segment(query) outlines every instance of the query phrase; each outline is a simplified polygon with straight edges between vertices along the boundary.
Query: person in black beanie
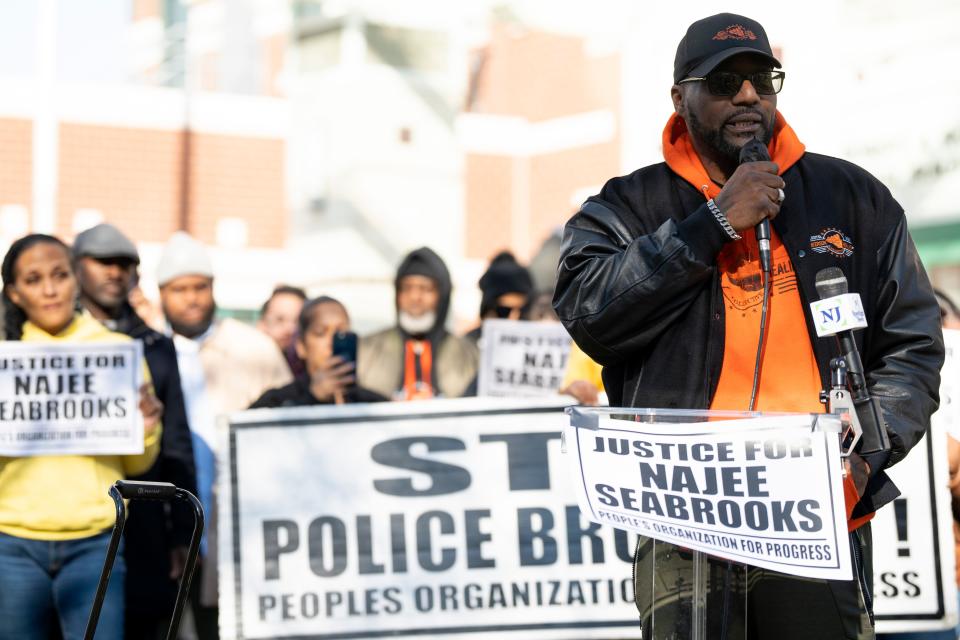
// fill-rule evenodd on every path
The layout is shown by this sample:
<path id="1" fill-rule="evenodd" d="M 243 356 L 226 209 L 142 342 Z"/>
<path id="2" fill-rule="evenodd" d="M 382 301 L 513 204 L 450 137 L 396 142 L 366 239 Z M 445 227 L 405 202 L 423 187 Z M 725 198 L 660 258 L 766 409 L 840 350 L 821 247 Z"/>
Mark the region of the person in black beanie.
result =
<path id="1" fill-rule="evenodd" d="M 450 334 L 445 328 L 452 287 L 449 273 L 442 259 L 431 249 L 423 247 L 408 254 L 400 264 L 395 281 L 397 321 L 394 326 L 364 338 L 359 342 L 357 371 L 359 385 L 387 397 L 405 400 L 462 396 L 477 372 L 479 357 L 477 347 L 465 339 Z"/>
<path id="2" fill-rule="evenodd" d="M 503 251 L 495 256 L 478 283 L 482 293 L 480 309 L 480 320 L 498 318 L 516 320 L 526 319 L 530 304 L 533 290 L 533 282 L 528 269 L 519 264 L 513 254 L 508 251 Z M 477 344 L 481 335 L 481 327 L 479 326 L 463 336 Z"/>

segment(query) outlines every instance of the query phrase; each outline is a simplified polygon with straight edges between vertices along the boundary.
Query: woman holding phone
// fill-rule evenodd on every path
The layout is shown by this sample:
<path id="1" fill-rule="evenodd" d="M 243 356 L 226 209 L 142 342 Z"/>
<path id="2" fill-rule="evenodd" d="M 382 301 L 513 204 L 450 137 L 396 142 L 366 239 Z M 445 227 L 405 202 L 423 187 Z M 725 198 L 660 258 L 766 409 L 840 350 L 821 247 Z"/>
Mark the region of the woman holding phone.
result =
<path id="1" fill-rule="evenodd" d="M 57 625 L 64 640 L 81 639 L 93 602 L 115 515 L 115 506 L 106 491 L 116 480 L 147 471 L 159 454 L 161 406 L 146 383 L 140 390 L 140 408 L 144 425 L 144 453 L 137 455 L 47 455 L 24 457 L 0 457 L 0 640 L 46 640 Z M 78 288 L 68 247 L 56 237 L 34 233 L 13 242 L 2 263 L 5 338 L 9 340 L 42 343 L 79 343 L 128 341 L 129 337 L 109 331 L 89 315 L 77 311 Z M 96 637 L 110 640 L 123 638 L 123 554 L 118 554 L 104 603 Z"/>
<path id="2" fill-rule="evenodd" d="M 356 403 L 386 401 L 385 397 L 355 384 L 356 334 L 350 333 L 350 320 L 345 308 L 338 300 L 323 296 L 308 301 L 303 306 L 298 322 L 298 333 L 295 344 L 298 356 L 305 361 L 307 373 L 286 386 L 266 391 L 250 408 L 267 408 L 330 404 Z"/>

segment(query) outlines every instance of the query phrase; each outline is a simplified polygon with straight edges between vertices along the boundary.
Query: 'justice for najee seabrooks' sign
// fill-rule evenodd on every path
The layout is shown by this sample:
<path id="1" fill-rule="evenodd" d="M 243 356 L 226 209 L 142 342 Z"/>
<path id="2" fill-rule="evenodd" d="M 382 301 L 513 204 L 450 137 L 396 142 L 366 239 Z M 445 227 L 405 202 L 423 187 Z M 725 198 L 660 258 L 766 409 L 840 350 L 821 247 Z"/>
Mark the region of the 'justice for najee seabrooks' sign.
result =
<path id="1" fill-rule="evenodd" d="M 478 396 L 518 397 L 543 397 L 555 396 L 559 391 L 565 372 L 572 341 L 569 335 L 560 323 L 516 321 L 503 319 L 488 319 L 483 322 L 480 365 L 478 375 Z"/>
<path id="2" fill-rule="evenodd" d="M 601 417 L 585 428 L 571 427 L 566 436 L 568 457 L 574 462 L 582 512 L 594 521 L 731 560 L 799 576 L 847 580 L 851 576 L 837 432 L 811 430 L 811 415 L 715 421 L 688 424 L 644 423 Z"/>
<path id="3" fill-rule="evenodd" d="M 0 345 L 0 455 L 19 456 L 54 454 L 138 454 L 143 452 L 143 423 L 138 409 L 139 387 L 142 381 L 141 357 L 142 347 L 138 341 L 111 343 L 59 344 L 53 343 L 5 342 Z"/>

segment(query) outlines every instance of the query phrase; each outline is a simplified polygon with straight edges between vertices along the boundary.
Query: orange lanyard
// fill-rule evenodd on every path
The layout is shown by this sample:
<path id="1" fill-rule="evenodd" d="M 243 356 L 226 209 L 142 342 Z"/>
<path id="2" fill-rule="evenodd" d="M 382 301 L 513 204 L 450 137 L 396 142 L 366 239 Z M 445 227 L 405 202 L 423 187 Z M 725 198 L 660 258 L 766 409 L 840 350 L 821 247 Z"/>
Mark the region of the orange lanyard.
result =
<path id="1" fill-rule="evenodd" d="M 407 340 L 405 344 L 405 354 L 403 390 L 405 400 L 426 399 L 432 398 L 434 394 L 431 383 L 432 361 L 431 345 L 429 341 L 419 340 Z"/>

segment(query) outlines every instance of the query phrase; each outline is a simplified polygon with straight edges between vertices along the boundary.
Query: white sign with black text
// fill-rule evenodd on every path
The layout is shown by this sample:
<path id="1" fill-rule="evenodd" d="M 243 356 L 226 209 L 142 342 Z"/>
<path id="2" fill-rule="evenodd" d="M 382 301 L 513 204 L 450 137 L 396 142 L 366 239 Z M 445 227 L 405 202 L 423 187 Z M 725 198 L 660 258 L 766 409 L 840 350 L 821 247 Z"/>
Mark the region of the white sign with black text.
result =
<path id="1" fill-rule="evenodd" d="M 483 321 L 482 328 L 480 365 L 478 376 L 478 396 L 516 397 L 536 397 L 553 396 L 558 393 L 564 376 L 571 346 L 571 338 L 562 325 L 556 322 L 532 322 L 495 319 Z"/>
<path id="2" fill-rule="evenodd" d="M 901 492 L 901 496 L 879 511 L 872 522 L 875 611 L 878 631 L 886 633 L 933 630 L 951 628 L 957 625 L 957 609 L 954 546 L 946 439 L 947 435 L 960 420 L 960 332 L 945 330 L 946 361 L 941 373 L 940 408 L 933 417 L 929 434 L 909 452 L 906 458 L 887 471 Z"/>
<path id="3" fill-rule="evenodd" d="M 571 426 L 566 434 L 568 455 L 577 477 L 581 508 L 594 522 L 624 528 L 649 537 L 738 562 L 805 577 L 847 580 L 852 576 L 844 505 L 838 437 L 839 420 L 801 415 L 681 424 L 644 422 L 600 416 L 591 425 Z"/>
<path id="4" fill-rule="evenodd" d="M 120 455 L 143 453 L 143 425 L 139 407 L 139 388 L 142 382 L 142 345 L 137 341 L 109 343 L 40 343 L 7 341 L 0 344 L 0 456 L 70 455 Z"/>
<path id="5" fill-rule="evenodd" d="M 635 637 L 640 633 L 630 573 L 636 536 L 591 523 L 580 514 L 560 450 L 564 400 L 473 399 L 252 411 L 232 416 L 221 427 L 223 442 L 219 482 L 219 552 L 221 637 L 226 639 L 307 638 L 467 638 L 566 639 Z"/>

